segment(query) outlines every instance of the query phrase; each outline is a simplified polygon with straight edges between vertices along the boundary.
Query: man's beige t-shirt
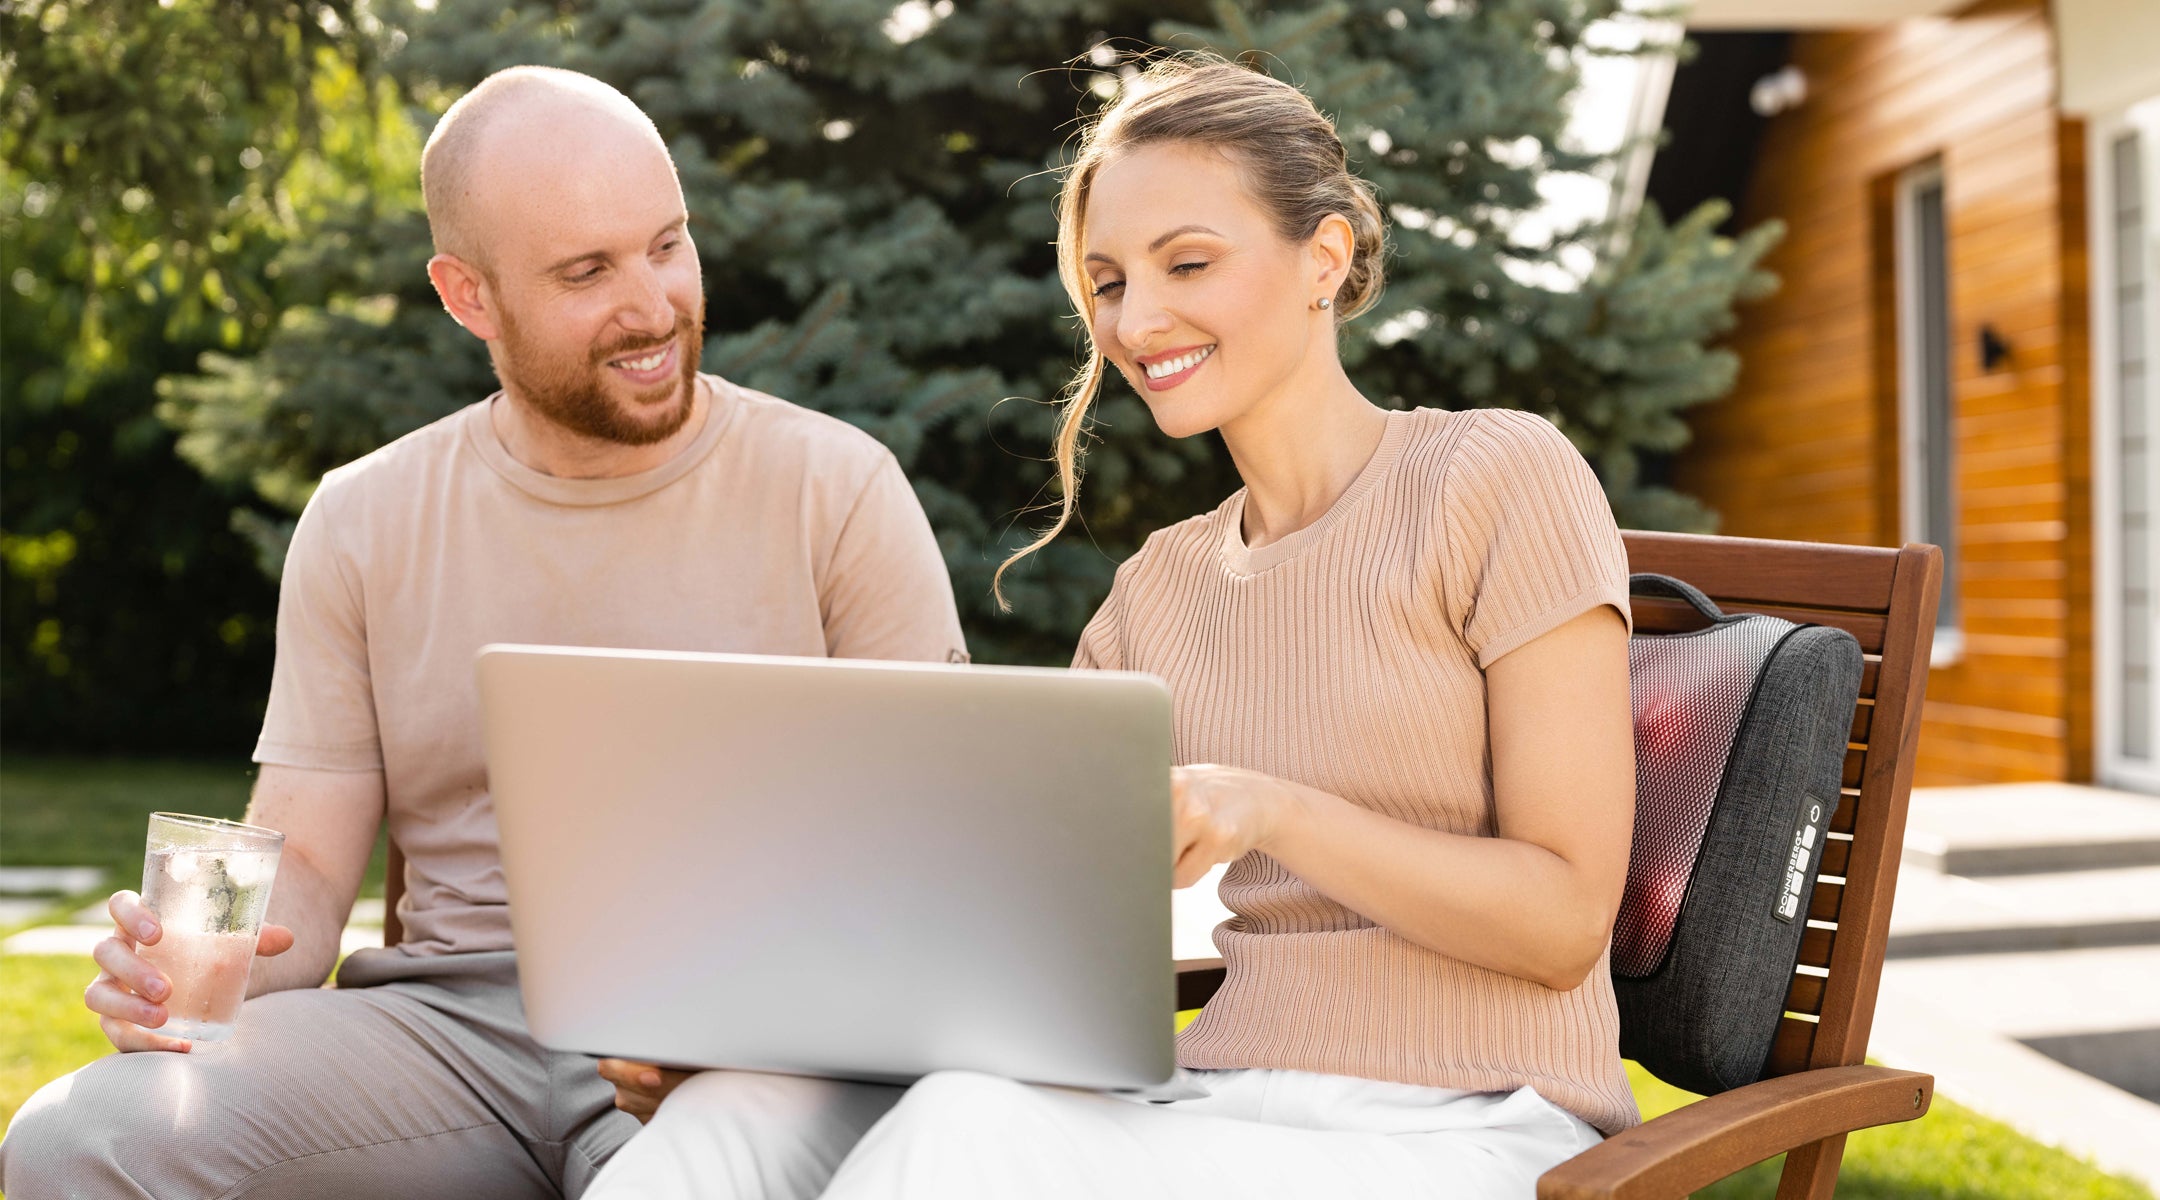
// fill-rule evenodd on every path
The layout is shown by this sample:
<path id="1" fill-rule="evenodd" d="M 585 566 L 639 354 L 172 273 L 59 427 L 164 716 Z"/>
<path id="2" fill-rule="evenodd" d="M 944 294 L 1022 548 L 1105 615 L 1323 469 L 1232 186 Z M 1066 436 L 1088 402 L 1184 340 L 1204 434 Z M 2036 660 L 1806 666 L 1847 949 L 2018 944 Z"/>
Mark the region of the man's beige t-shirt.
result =
<path id="1" fill-rule="evenodd" d="M 934 661 L 966 659 L 948 574 L 921 506 L 892 455 L 875 439 L 842 421 L 706 376 L 710 413 L 694 444 L 662 466 L 633 476 L 585 481 L 547 476 L 517 462 L 497 437 L 487 399 L 326 475 L 298 522 L 283 573 L 273 680 L 256 762 L 322 770 L 384 772 L 391 834 L 406 855 L 406 892 L 400 907 L 409 954 L 509 950 L 510 925 L 479 722 L 474 656 L 484 643 L 505 642 Z"/>

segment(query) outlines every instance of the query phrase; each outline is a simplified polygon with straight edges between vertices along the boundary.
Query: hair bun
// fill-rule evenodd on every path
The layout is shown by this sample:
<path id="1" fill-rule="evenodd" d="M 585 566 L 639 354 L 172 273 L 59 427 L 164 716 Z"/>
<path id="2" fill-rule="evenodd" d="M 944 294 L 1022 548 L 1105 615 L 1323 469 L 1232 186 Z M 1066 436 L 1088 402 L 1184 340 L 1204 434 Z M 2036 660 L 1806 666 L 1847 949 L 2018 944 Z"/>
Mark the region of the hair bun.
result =
<path id="1" fill-rule="evenodd" d="M 1385 218 L 1374 188 L 1365 180 L 1351 176 L 1353 211 L 1347 214 L 1354 231 L 1354 246 L 1352 262 L 1337 293 L 1338 320 L 1347 321 L 1370 310 L 1378 301 L 1384 289 L 1387 243 Z"/>

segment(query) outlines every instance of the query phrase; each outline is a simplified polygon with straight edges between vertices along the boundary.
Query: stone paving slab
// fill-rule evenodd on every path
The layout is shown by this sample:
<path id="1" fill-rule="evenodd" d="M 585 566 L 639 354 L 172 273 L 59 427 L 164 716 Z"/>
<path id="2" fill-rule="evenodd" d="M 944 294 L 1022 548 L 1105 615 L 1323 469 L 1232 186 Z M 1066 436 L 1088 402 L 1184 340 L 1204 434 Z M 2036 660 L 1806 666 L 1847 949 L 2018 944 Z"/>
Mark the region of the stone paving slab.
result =
<path id="1" fill-rule="evenodd" d="M 32 897 L 0 896 L 0 926 L 9 926 L 37 919 L 53 907 L 53 902 L 50 898 Z"/>
<path id="2" fill-rule="evenodd" d="M 2091 1159 L 2105 1170 L 2131 1176 L 2160 1190 L 2160 1105 L 2067 1066 L 2023 1043 L 1979 1024 L 2001 1013 L 1974 1010 L 1985 999 L 1985 989 L 2031 971 L 2000 970 L 1992 960 L 2009 956 L 1990 955 L 1980 958 L 1919 960 L 1886 963 L 1868 1053 L 1889 1066 L 1928 1072 L 1936 1077 L 1939 1094 L 2010 1125 L 2027 1135 Z M 2120 951 L 2071 951 L 2036 956 L 2049 964 L 2070 954 L 2107 955 Z M 1971 978 L 1950 979 L 1951 964 L 1963 964 Z M 2064 1005 L 2058 1012 L 2078 1011 Z"/>
<path id="3" fill-rule="evenodd" d="M 100 888 L 104 870 L 94 867 L 13 867 L 0 867 L 0 896 L 71 895 Z"/>
<path id="4" fill-rule="evenodd" d="M 350 926 L 382 926 L 385 909 L 384 902 L 381 898 L 362 898 L 355 901 L 348 922 Z M 106 901 L 101 900 L 82 908 L 71 915 L 70 920 L 76 924 L 98 924 L 107 920 Z"/>
<path id="5" fill-rule="evenodd" d="M 24 930 L 0 942 L 0 954 L 43 955 L 89 955 L 97 944 L 112 933 L 111 925 L 68 924 L 42 926 Z M 341 935 L 341 953 L 382 945 L 381 927 L 350 926 Z"/>
<path id="6" fill-rule="evenodd" d="M 1905 862 L 1955 875 L 1990 875 L 2160 864 L 2160 797 L 2066 783 L 2046 782 L 1959 788 L 1917 788 L 1912 791 L 1903 853 Z"/>

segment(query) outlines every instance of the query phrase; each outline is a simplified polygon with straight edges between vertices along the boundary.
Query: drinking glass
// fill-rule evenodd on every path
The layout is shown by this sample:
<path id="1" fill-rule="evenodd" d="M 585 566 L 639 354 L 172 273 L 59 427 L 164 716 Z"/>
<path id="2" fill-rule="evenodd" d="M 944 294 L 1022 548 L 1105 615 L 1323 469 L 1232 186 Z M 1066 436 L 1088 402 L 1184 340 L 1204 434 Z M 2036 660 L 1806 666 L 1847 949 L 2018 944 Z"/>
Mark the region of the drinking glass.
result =
<path id="1" fill-rule="evenodd" d="M 138 947 L 138 953 L 165 974 L 173 988 L 165 1003 L 169 1019 L 158 1032 L 201 1041 L 221 1041 L 233 1035 L 285 837 L 277 831 L 219 819 L 162 812 L 150 816 L 142 895 L 163 929 L 157 944 Z"/>

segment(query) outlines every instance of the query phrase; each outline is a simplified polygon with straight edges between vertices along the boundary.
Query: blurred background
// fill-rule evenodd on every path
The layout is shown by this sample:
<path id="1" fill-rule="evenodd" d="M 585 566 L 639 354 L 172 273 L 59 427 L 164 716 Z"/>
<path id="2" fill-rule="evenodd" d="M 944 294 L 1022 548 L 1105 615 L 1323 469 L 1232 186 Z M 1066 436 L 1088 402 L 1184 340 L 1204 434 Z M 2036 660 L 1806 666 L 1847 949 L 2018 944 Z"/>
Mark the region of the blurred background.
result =
<path id="1" fill-rule="evenodd" d="M 0 1120 L 36 1085 L 104 1047 L 78 1009 L 90 898 L 133 881 L 149 809 L 239 814 L 269 673 L 277 578 L 290 525 L 322 473 L 493 391 L 483 349 L 442 314 L 427 285 L 417 152 L 442 109 L 493 69 L 542 62 L 605 78 L 653 115 L 680 167 L 708 286 L 708 369 L 853 421 L 893 448 L 936 527 L 978 661 L 1062 664 L 1120 560 L 1152 529 L 1211 507 L 1238 485 L 1216 439 L 1164 440 L 1122 382 L 1107 388 L 1076 529 L 1009 579 L 1011 614 L 991 603 L 989 574 L 1055 504 L 1050 406 L 1075 365 L 1079 328 L 1054 274 L 1052 195 L 1074 121 L 1115 97 L 1141 54 L 1205 48 L 1300 84 L 1332 117 L 1394 219 L 1388 294 L 1343 340 L 1353 378 L 1384 405 L 1521 407 L 1552 419 L 1592 461 L 1624 526 L 1946 548 L 1948 573 L 1877 1043 L 1884 1059 L 1939 1072 L 1950 1101 L 1923 1122 L 1854 1138 L 1847 1195 L 2150 1195 L 2160 1155 L 2160 717 L 2152 696 L 2154 512 L 2160 306 L 2146 300 L 2160 239 L 2160 5 L 2151 0 L 1715 0 L 1655 11 L 1606 0 L 433 0 L 0 0 L 0 935 Z M 1639 1076 L 1647 1108 L 1686 1100 Z M 1770 1194 L 1760 1171 L 1717 1194 Z M 381 918 L 364 900 L 351 941 Z"/>
<path id="2" fill-rule="evenodd" d="M 1739 298 L 1768 288 L 1755 264 L 1773 236 L 1720 237 L 1718 201 L 1673 229 L 1609 185 L 1642 143 L 1626 79 L 1593 139 L 1569 139 L 1582 65 L 1626 64 L 1643 31 L 1586 3 L 1510 3 L 1411 10 L 1375 3 L 1271 6 L 1138 3 L 553 3 L 51 2 L 15 6 L 0 244 L 7 250 L 5 707 L 11 741 L 25 748 L 246 751 L 259 714 L 282 541 L 321 472 L 485 395 L 494 387 L 480 344 L 444 318 L 421 269 L 430 250 L 417 187 L 417 151 L 437 114 L 466 87 L 504 65 L 547 62 L 601 76 L 635 98 L 657 121 L 681 169 L 708 284 L 709 364 L 725 375 L 844 417 L 884 439 L 916 480 L 953 572 L 978 660 L 1062 663 L 1120 560 L 1147 531 L 1210 507 L 1236 486 L 1213 439 L 1168 442 L 1122 386 L 1102 414 L 1084 531 L 1021 574 L 1010 617 L 990 603 L 988 574 L 1049 503 L 1049 406 L 1074 367 L 1077 326 L 1053 270 L 1053 174 L 1076 119 L 1114 96 L 1136 54 L 1167 45 L 1244 56 L 1302 84 L 1340 122 L 1359 169 L 1381 186 L 1399 221 L 1389 298 L 1347 340 L 1361 385 L 1390 404 L 1507 404 L 1554 416 L 1592 456 L 1630 524 L 1706 528 L 1714 518 L 1644 468 L 1687 441 L 1678 412 L 1731 386 L 1734 357 L 1711 347 Z"/>

